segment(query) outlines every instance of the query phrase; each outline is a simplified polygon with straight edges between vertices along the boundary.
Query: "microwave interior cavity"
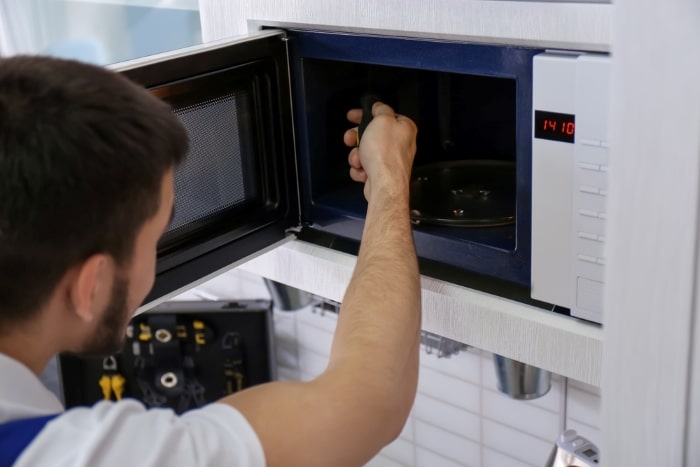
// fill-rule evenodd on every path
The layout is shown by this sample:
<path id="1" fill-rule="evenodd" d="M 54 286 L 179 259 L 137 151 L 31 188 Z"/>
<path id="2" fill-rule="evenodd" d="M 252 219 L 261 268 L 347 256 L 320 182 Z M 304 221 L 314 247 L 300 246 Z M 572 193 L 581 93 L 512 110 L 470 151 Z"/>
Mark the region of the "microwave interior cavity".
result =
<path id="1" fill-rule="evenodd" d="M 515 159 L 516 147 L 515 82 L 509 79 L 343 62 L 309 60 L 304 63 L 304 75 L 308 76 L 306 96 L 309 128 L 326 127 L 326 131 L 309 133 L 311 197 L 317 205 L 340 210 L 354 216 L 364 216 L 366 208 L 361 186 L 348 179 L 347 149 L 340 136 L 350 125 L 344 115 L 347 110 L 358 106 L 362 95 L 371 91 L 399 113 L 411 117 L 420 129 L 412 179 L 411 207 L 416 228 L 466 240 L 473 240 L 510 250 L 515 249 Z"/>
<path id="2" fill-rule="evenodd" d="M 529 281 L 530 169 L 531 96 L 529 90 L 532 50 L 460 43 L 291 31 L 293 91 L 302 194 L 302 219 L 315 229 L 354 239 L 360 239 L 367 204 L 363 196 L 363 186 L 349 179 L 347 157 L 350 149 L 343 144 L 342 134 L 354 125 L 346 119 L 347 110 L 360 107 L 361 96 L 370 93 L 416 122 L 418 129 L 417 148 L 411 183 L 411 212 L 417 249 L 420 257 L 527 285 Z"/>

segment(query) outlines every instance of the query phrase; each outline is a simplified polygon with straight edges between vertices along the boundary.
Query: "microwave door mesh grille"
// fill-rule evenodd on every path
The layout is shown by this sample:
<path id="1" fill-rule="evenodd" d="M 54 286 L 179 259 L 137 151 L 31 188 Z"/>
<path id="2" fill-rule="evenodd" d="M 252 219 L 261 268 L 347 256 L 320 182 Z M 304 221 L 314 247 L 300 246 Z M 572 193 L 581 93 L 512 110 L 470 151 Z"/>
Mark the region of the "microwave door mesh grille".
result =
<path id="1" fill-rule="evenodd" d="M 190 139 L 190 151 L 184 163 L 175 172 L 175 216 L 169 228 L 168 233 L 177 231 L 243 203 L 256 196 L 257 189 L 252 177 L 246 177 L 251 171 L 252 148 L 250 146 L 253 140 L 252 131 L 250 127 L 251 99 L 248 92 L 243 91 L 227 95 L 191 106 L 174 110 L 186 128 Z"/>

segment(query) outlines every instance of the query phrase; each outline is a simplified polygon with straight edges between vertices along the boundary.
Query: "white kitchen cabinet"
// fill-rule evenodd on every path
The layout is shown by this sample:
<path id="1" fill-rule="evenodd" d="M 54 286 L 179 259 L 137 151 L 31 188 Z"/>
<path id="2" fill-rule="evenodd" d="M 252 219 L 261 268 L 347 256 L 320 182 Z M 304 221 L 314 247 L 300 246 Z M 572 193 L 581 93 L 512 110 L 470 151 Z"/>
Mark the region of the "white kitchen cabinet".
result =
<path id="1" fill-rule="evenodd" d="M 676 0 L 664 2 L 619 0 L 616 6 L 612 47 L 613 53 L 610 181 L 606 310 L 604 340 L 602 395 L 605 465 L 700 466 L 700 337 L 698 305 L 698 267 L 700 158 L 700 55 L 689 52 L 690 44 L 700 44 L 700 4 L 694 0 Z"/>
<path id="2" fill-rule="evenodd" d="M 347 1 L 289 0 L 261 1 L 241 0 L 233 2 L 226 0 L 199 0 L 204 41 L 246 33 L 262 24 L 267 25 L 301 26 L 338 31 L 349 30 L 354 31 L 371 30 L 376 33 L 455 39 L 483 42 L 577 49 L 593 51 L 605 51 L 609 49 L 610 39 L 611 4 L 594 3 L 524 2 L 482 0 L 367 0 Z"/>
<path id="3" fill-rule="evenodd" d="M 610 4 L 545 3 L 486 1 L 481 0 L 441 2 L 291 2 L 253 1 L 230 2 L 202 0 L 200 4 L 204 39 L 211 40 L 253 32 L 264 26 L 286 27 L 295 26 L 338 31 L 354 31 L 417 37 L 451 38 L 464 41 L 498 43 L 603 51 L 609 48 Z M 423 277 L 424 329 L 594 385 L 599 385 L 602 349 L 602 331 L 599 326 L 559 315 L 528 305 L 435 279 Z M 294 241 L 244 265 L 245 270 L 336 300 L 341 300 L 354 265 L 354 257 L 302 242 Z"/>
<path id="4" fill-rule="evenodd" d="M 559 321 L 552 327 L 579 340 L 562 359 L 575 368 L 582 353 L 598 360 L 571 377 L 599 384 L 600 349 L 604 338 L 602 393 L 603 403 L 603 465 L 700 465 L 700 346 L 694 342 L 700 333 L 697 293 L 699 252 L 700 118 L 700 56 L 693 50 L 700 41 L 700 5 L 694 0 L 619 0 L 613 4 L 595 4 L 483 1 L 367 1 L 349 2 L 200 0 L 205 40 L 245 33 L 263 24 L 274 26 L 294 25 L 342 31 L 346 30 L 393 34 L 598 51 L 613 51 L 611 134 L 610 199 L 606 257 L 605 330 L 590 332 L 579 323 L 566 321 L 575 329 L 563 331 Z M 490 350 L 512 355 L 523 350 L 525 336 L 541 336 L 522 359 L 562 371 L 550 356 L 565 349 L 553 335 L 536 334 L 549 326 L 523 307 L 496 297 L 423 278 L 425 327 L 462 341 L 474 340 Z M 244 266 L 248 269 L 308 289 L 316 288 L 332 298 L 339 298 L 354 260 L 334 252 L 293 242 Z M 511 349 L 508 332 L 500 332 L 498 319 L 515 315 L 527 323 Z M 300 269 L 311 268 L 310 277 L 293 282 L 284 263 L 298 260 Z"/>

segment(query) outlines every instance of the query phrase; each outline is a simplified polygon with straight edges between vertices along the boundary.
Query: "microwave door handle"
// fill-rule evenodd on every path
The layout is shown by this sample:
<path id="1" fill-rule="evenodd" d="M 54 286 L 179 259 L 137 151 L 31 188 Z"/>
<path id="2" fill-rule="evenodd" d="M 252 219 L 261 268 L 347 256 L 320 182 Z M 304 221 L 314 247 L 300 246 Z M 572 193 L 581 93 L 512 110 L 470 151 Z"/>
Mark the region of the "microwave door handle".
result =
<path id="1" fill-rule="evenodd" d="M 366 93 L 360 98 L 360 102 L 363 112 L 361 121 L 358 127 L 358 136 L 357 143 L 359 147 L 359 145 L 362 135 L 369 124 L 373 118 L 372 114 L 372 110 L 374 103 L 380 101 L 379 97 L 375 94 L 371 93 Z"/>

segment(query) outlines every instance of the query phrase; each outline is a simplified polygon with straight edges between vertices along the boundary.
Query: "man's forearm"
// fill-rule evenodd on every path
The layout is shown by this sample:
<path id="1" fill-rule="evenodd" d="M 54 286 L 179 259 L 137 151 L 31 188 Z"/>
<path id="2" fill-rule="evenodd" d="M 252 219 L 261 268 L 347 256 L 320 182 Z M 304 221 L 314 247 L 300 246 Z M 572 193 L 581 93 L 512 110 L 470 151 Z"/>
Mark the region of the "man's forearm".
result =
<path id="1" fill-rule="evenodd" d="M 344 298 L 334 339 L 328 368 L 317 378 L 307 383 L 279 382 L 255 387 L 230 396 L 223 401 L 239 408 L 254 427 L 266 447 L 267 465 L 344 466 L 362 465 L 375 453 L 399 434 L 412 405 L 417 381 L 420 326 L 420 288 L 417 263 L 408 213 L 407 194 L 396 195 L 375 195 L 369 204 L 362 244 L 353 278 Z M 322 448 L 314 451 L 293 448 L 302 445 L 311 435 Z M 284 431 L 279 429 L 291 420 L 294 427 Z"/>
<path id="2" fill-rule="evenodd" d="M 392 391 L 397 404 L 405 405 L 408 411 L 413 400 L 417 375 L 420 328 L 420 286 L 418 268 L 409 215 L 408 190 L 374 193 L 369 205 L 362 242 L 353 278 L 344 297 L 331 356 L 330 366 L 350 364 L 359 372 L 364 372 L 365 379 L 374 378 L 381 387 L 376 387 L 377 392 Z"/>

